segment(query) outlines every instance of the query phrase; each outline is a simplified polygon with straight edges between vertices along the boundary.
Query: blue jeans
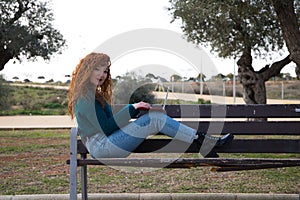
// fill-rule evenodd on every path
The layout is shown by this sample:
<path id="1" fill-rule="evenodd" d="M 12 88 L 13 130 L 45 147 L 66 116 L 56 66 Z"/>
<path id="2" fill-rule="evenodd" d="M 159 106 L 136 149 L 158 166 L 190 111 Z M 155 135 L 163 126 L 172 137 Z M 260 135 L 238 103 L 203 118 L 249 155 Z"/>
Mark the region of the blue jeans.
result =
<path id="1" fill-rule="evenodd" d="M 185 125 L 169 117 L 161 112 L 155 111 L 151 111 L 148 113 L 143 115 L 134 121 L 125 126 L 109 135 L 108 137 L 101 134 L 97 134 L 89 138 L 86 143 L 87 148 L 92 156 L 92 157 L 97 158 L 125 157 L 126 157 L 136 149 L 148 136 L 153 135 L 160 132 L 168 136 L 173 138 L 190 144 L 197 138 L 196 134 L 196 130 Z"/>

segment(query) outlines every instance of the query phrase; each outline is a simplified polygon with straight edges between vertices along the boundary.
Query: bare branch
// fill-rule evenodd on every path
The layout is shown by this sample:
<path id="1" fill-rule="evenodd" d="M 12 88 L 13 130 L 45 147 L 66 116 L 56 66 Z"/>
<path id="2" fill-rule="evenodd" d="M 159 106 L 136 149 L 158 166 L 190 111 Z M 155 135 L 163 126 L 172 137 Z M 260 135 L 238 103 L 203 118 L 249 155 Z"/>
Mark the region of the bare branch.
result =
<path id="1" fill-rule="evenodd" d="M 279 61 L 273 63 L 269 68 L 270 69 L 264 70 L 261 74 L 262 78 L 266 81 L 270 79 L 270 78 L 275 76 L 279 74 L 283 67 L 284 67 L 292 61 L 290 58 L 290 55 L 287 56 L 287 57 Z"/>
<path id="2" fill-rule="evenodd" d="M 23 6 L 22 0 L 18 0 L 18 4 L 19 4 L 18 10 L 15 14 L 13 18 L 7 23 L 12 24 L 23 16 L 21 15 L 28 10 L 29 10 L 29 5 L 28 7 L 29 2 L 26 2 Z"/>

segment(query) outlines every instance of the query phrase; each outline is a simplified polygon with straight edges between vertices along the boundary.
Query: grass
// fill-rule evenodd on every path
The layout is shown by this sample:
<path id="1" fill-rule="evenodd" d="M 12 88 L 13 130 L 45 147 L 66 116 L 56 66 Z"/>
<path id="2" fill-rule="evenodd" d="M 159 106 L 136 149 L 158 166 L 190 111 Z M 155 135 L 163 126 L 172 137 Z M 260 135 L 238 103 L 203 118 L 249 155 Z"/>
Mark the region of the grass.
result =
<path id="1" fill-rule="evenodd" d="M 186 169 L 166 169 L 135 171 L 123 170 L 119 170 L 115 168 L 95 166 L 89 166 L 88 171 L 89 193 L 96 193 L 103 192 L 107 193 L 130 192 L 136 193 L 141 192 L 162 192 L 183 193 L 187 192 L 192 193 L 202 192 L 231 193 L 281 193 L 298 194 L 300 186 L 300 172 L 299 167 L 295 167 L 274 169 L 249 171 L 229 172 L 219 173 L 211 172 L 209 167 Z M 65 162 L 69 157 L 69 130 L 22 130 L 12 131 L 4 130 L 0 131 L 1 160 L 0 183 L 0 195 L 35 194 L 64 193 L 69 193 L 69 167 Z M 290 154 L 220 154 L 224 157 L 251 157 L 255 156 L 277 158 L 285 158 L 298 157 L 300 155 Z M 185 155 L 188 156 L 196 156 L 194 155 Z"/>

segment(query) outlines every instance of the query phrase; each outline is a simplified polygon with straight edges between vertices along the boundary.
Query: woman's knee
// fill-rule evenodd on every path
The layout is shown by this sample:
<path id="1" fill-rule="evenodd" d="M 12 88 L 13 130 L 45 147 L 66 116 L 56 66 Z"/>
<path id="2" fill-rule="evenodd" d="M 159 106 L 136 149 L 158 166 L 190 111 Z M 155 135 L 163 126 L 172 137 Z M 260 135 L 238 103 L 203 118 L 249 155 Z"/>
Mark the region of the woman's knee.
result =
<path id="1" fill-rule="evenodd" d="M 150 118 L 163 119 L 164 119 L 168 116 L 164 113 L 159 111 L 150 111 L 149 114 Z"/>

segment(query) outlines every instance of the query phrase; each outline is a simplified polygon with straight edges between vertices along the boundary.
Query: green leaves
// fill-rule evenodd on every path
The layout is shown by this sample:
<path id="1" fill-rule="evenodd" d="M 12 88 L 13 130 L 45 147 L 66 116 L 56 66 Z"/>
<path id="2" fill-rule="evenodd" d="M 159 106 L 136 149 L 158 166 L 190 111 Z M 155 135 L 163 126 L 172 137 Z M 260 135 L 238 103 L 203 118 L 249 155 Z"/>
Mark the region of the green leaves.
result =
<path id="1" fill-rule="evenodd" d="M 217 0 L 211 0 L 207 1 L 195 0 L 186 1 L 180 0 L 170 0 L 171 6 L 169 10 L 173 15 L 174 20 L 182 20 L 182 28 L 189 40 L 198 44 L 202 43 L 209 44 L 212 48 L 212 50 L 217 52 L 222 57 L 226 57 L 237 56 L 246 49 L 252 49 L 256 56 L 263 56 L 267 54 L 271 51 L 278 50 L 282 48 L 284 44 L 282 34 L 276 14 L 269 0 L 263 1 L 256 0 L 258 1 L 247 0 L 243 1 L 231 0 L 225 0 L 221 1 Z"/>
<path id="2" fill-rule="evenodd" d="M 142 101 L 147 102 L 151 104 L 154 103 L 155 96 L 152 93 L 154 87 L 152 83 L 144 79 L 140 78 L 138 78 L 133 72 L 132 74 L 128 73 L 127 74 L 121 77 L 115 85 L 114 88 L 114 95 L 113 99 L 115 104 L 119 104 L 136 103 L 140 101 Z"/>
<path id="3" fill-rule="evenodd" d="M 0 63 L 0 70 L 2 70 L 7 62 L 11 59 L 15 58 L 19 60 L 25 59 L 33 60 L 37 57 L 41 57 L 46 60 L 49 60 L 51 55 L 55 53 L 61 53 L 66 41 L 64 39 L 61 33 L 57 30 L 53 28 L 52 23 L 54 20 L 53 14 L 48 6 L 48 2 L 41 2 L 33 0 L 5 0 L 0 6 L 1 10 L 0 33 L 0 44 L 2 48 L 0 50 L 0 55 L 2 59 Z"/>

